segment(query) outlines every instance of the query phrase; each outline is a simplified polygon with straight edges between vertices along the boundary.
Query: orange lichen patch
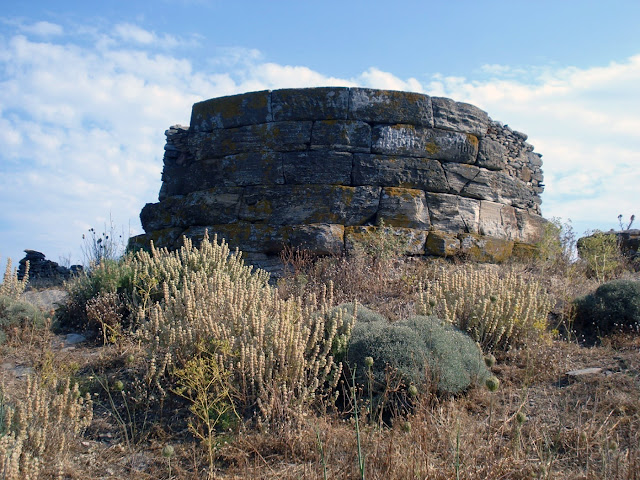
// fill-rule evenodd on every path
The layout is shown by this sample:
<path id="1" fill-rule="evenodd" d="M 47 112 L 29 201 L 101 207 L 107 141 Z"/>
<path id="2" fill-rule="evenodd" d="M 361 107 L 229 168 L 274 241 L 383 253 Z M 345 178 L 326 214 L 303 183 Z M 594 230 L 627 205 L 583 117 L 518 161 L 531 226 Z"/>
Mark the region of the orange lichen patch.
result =
<path id="1" fill-rule="evenodd" d="M 479 145 L 479 141 L 477 137 L 474 135 L 470 134 L 466 134 L 467 139 L 474 149 L 478 149 Z"/>
<path id="2" fill-rule="evenodd" d="M 429 142 L 425 145 L 425 149 L 429 154 L 433 155 L 437 154 L 440 150 L 440 149 L 436 144 L 436 143 L 432 141 L 433 142 Z"/>

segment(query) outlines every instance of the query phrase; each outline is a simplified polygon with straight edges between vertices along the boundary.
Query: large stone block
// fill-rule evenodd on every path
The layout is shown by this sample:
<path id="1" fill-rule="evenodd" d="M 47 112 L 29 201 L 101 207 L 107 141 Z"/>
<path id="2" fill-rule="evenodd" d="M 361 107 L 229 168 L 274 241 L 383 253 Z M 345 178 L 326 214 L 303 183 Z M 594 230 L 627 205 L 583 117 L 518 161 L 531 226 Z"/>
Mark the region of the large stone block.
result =
<path id="1" fill-rule="evenodd" d="M 238 186 L 261 185 L 284 184 L 283 153 L 266 151 L 266 152 L 252 152 L 226 156 L 221 158 L 212 158 L 193 163 L 182 169 L 182 173 L 178 176 L 172 176 L 171 181 L 163 182 L 165 196 L 182 195 L 195 191 L 208 189 L 223 186 Z"/>
<path id="2" fill-rule="evenodd" d="M 459 235 L 460 243 L 460 251 L 465 254 L 470 258 L 476 261 L 485 262 L 502 262 L 511 257 L 514 247 L 514 242 L 509 240 L 482 236 L 474 234 L 463 233 Z"/>
<path id="3" fill-rule="evenodd" d="M 373 220 L 379 207 L 380 188 L 371 186 L 354 187 L 335 185 L 283 185 L 271 187 L 247 187 L 243 196 L 239 214 L 241 220 L 251 222 L 269 223 L 275 225 L 286 225 L 312 223 L 324 223 L 339 224 L 347 226 L 364 224 Z"/>
<path id="4" fill-rule="evenodd" d="M 394 187 L 384 187 L 382 191 L 379 208 L 376 219 L 376 223 L 394 227 L 399 227 L 422 230 L 428 230 L 430 226 L 429 214 L 424 191 L 420 190 Z"/>
<path id="5" fill-rule="evenodd" d="M 215 129 L 236 127 L 253 124 L 269 122 L 273 120 L 270 105 L 270 90 L 216 98 L 193 104 L 190 127 L 196 132 L 209 132 Z"/>
<path id="6" fill-rule="evenodd" d="M 393 249 L 398 249 L 392 252 L 385 252 L 397 255 L 423 255 L 425 252 L 425 245 L 427 233 L 426 231 L 407 228 L 370 226 L 354 226 L 345 228 L 345 248 L 347 252 L 354 253 L 363 250 L 371 254 L 375 254 L 375 249 L 385 248 L 384 242 L 386 242 L 386 248 Z"/>
<path id="7" fill-rule="evenodd" d="M 191 227 L 184 232 L 184 236 L 193 240 L 197 243 L 203 239 L 206 230 L 210 236 L 217 234 L 219 238 L 224 238 L 231 248 L 237 248 L 244 252 L 257 253 L 262 253 L 270 255 L 278 254 L 286 246 L 302 249 L 309 250 L 316 254 L 341 254 L 344 244 L 344 229 L 342 225 L 328 224 L 286 225 L 256 224 L 245 222 L 241 222 L 234 224 L 226 224 Z"/>
<path id="8" fill-rule="evenodd" d="M 517 239 L 526 243 L 534 243 L 540 240 L 548 221 L 541 216 L 530 212 L 526 210 L 515 208 L 515 214 L 517 222 Z"/>
<path id="9" fill-rule="evenodd" d="M 519 240 L 517 225 L 516 211 L 513 207 L 490 201 L 480 201 L 480 212 L 479 233 L 487 236 L 504 239 L 515 240 Z"/>
<path id="10" fill-rule="evenodd" d="M 274 90 L 271 94 L 271 101 L 273 121 L 297 120 L 326 120 L 347 119 L 349 96 L 349 89 L 345 87 L 322 87 L 320 88 L 289 89 Z"/>
<path id="11" fill-rule="evenodd" d="M 528 208 L 534 205 L 531 193 L 524 182 L 503 172 L 494 172 L 473 165 L 469 165 L 448 163 L 443 165 L 451 193 L 465 197 L 498 202 L 522 208 Z"/>
<path id="12" fill-rule="evenodd" d="M 487 132 L 489 124 L 489 118 L 486 112 L 470 104 L 458 102 L 448 98 L 436 97 L 431 97 L 432 103 L 434 122 L 435 128 L 463 132 L 479 136 L 484 136 Z"/>
<path id="13" fill-rule="evenodd" d="M 237 221 L 242 193 L 242 188 L 231 187 L 229 188 L 216 188 L 204 191 L 197 191 L 184 196 L 178 196 L 170 197 L 159 203 L 146 204 L 140 215 L 141 223 L 146 232 L 172 227 L 179 227 L 186 228 L 192 225 L 204 225 L 222 223 L 231 223 Z"/>
<path id="14" fill-rule="evenodd" d="M 442 165 L 436 160 L 424 158 L 365 154 L 354 154 L 353 185 L 369 185 L 392 186 L 420 189 L 431 192 L 448 192 L 449 188 Z"/>
<path id="15" fill-rule="evenodd" d="M 311 142 L 311 150 L 318 149 L 353 152 L 370 152 L 371 146 L 371 129 L 370 125 L 364 122 L 348 120 L 344 121 L 330 120 L 314 121 Z"/>
<path id="16" fill-rule="evenodd" d="M 482 137 L 480 142 L 476 165 L 491 170 L 501 170 L 506 168 L 507 156 L 506 148 L 501 144 L 487 137 Z"/>
<path id="17" fill-rule="evenodd" d="M 425 247 L 426 253 L 432 255 L 446 257 L 458 254 L 460 249 L 460 241 L 455 234 L 451 233 L 434 230 L 428 232 Z"/>
<path id="18" fill-rule="evenodd" d="M 426 200 L 429 211 L 431 226 L 436 230 L 453 233 L 462 232 L 468 232 L 473 233 L 477 233 L 480 213 L 480 208 L 479 201 L 471 199 L 463 199 L 455 195 L 438 193 L 426 193 Z"/>
<path id="19" fill-rule="evenodd" d="M 243 127 L 215 130 L 210 133 L 195 133 L 189 136 L 190 149 L 196 161 L 248 152 L 281 151 L 295 151 L 306 150 L 310 144 L 312 121 L 303 122 L 287 121 L 244 126 Z"/>
<path id="20" fill-rule="evenodd" d="M 330 184 L 351 185 L 352 163 L 352 154 L 345 152 L 319 151 L 307 151 L 303 152 L 291 152 L 282 154 L 285 184 Z"/>
<path id="21" fill-rule="evenodd" d="M 402 124 L 394 125 L 378 125 L 373 128 L 371 152 L 388 155 L 401 155 L 430 158 L 447 162 L 451 162 L 471 164 L 475 163 L 478 150 L 478 139 L 474 135 Z"/>
<path id="22" fill-rule="evenodd" d="M 422 94 L 387 90 L 379 90 L 363 88 L 350 88 L 349 114 L 348 119 L 359 120 L 370 123 L 404 123 L 429 127 L 433 127 L 433 117 L 430 97 Z"/>

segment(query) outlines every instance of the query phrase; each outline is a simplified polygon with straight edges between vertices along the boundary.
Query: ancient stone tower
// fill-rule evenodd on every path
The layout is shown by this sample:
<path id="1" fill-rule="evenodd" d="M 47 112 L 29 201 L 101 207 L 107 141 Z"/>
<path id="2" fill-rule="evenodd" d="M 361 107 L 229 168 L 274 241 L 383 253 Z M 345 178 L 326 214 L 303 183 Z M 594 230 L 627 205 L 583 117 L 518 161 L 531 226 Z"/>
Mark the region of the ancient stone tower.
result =
<path id="1" fill-rule="evenodd" d="M 540 215 L 540 195 L 543 189 L 540 157 L 526 141 L 527 136 L 491 120 L 485 112 L 472 105 L 415 93 L 357 88 L 328 87 L 254 92 L 208 100 L 193 105 L 190 127 L 175 126 L 168 129 L 159 202 L 145 205 L 140 215 L 145 234 L 131 238 L 131 245 L 146 246 L 151 239 L 157 247 L 179 247 L 183 235 L 198 241 L 207 229 L 243 251 L 248 262 L 269 269 L 277 264 L 283 245 L 304 248 L 320 254 L 341 254 L 362 236 L 384 224 L 389 233 L 406 239 L 406 255 L 449 255 L 465 252 L 483 260 L 501 260 L 511 255 L 513 249 L 534 242 L 545 222 Z"/>

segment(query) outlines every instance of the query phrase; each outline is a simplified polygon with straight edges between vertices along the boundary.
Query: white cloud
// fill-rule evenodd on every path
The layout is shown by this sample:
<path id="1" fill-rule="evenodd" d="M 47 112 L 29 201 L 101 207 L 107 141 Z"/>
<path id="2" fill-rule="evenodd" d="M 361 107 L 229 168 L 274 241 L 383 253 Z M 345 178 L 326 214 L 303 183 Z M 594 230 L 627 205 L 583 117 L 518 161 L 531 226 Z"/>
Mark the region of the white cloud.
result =
<path id="1" fill-rule="evenodd" d="M 543 198 L 544 216 L 570 217 L 577 223 L 591 221 L 594 227 L 616 226 L 617 215 L 636 213 L 640 158 L 640 99 L 636 89 L 640 75 L 640 54 L 624 62 L 588 69 L 486 65 L 483 81 L 437 75 L 422 83 L 415 78 L 403 79 L 374 67 L 347 78 L 332 77 L 302 65 L 282 65 L 265 61 L 259 51 L 252 49 L 223 49 L 205 63 L 212 71 L 200 70 L 187 58 L 167 53 L 165 49 L 186 41 L 169 35 L 156 34 L 132 24 L 119 24 L 107 33 L 86 28 L 75 43 L 38 40 L 41 33 L 14 26 L 18 33 L 0 39 L 0 68 L 5 72 L 0 82 L 0 193 L 0 254 L 19 260 L 23 247 L 41 250 L 54 260 L 73 251 L 76 261 L 82 236 L 89 226 L 100 228 L 111 212 L 116 226 L 140 232 L 138 216 L 144 203 L 155 201 L 159 189 L 165 129 L 175 123 L 188 124 L 192 103 L 207 98 L 254 90 L 328 85 L 357 86 L 419 91 L 477 104 L 493 117 L 527 133 L 543 157 L 547 188 Z M 58 29 L 40 27 L 40 32 Z"/>
<path id="2" fill-rule="evenodd" d="M 55 36 L 62 35 L 64 31 L 63 27 L 59 25 L 45 21 L 40 21 L 33 24 L 27 25 L 22 25 L 21 29 L 23 32 L 43 37 L 51 36 Z"/>
<path id="3" fill-rule="evenodd" d="M 154 46 L 164 48 L 173 48 L 183 46 L 194 46 L 198 44 L 197 37 L 193 37 L 188 40 L 183 39 L 173 35 L 168 34 L 158 35 L 154 32 L 146 30 L 136 25 L 128 23 L 120 23 L 115 26 L 114 31 L 114 36 L 124 42 L 146 47 Z"/>

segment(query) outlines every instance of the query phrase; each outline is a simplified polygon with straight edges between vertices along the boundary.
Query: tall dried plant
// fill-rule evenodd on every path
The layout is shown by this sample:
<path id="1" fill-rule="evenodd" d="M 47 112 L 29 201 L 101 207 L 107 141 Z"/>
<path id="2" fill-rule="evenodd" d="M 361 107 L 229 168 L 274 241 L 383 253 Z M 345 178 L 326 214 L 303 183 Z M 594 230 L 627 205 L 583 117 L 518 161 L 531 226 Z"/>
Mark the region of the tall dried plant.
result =
<path id="1" fill-rule="evenodd" d="M 418 296 L 417 309 L 420 314 L 433 314 L 452 323 L 469 334 L 486 350 L 503 349 L 516 344 L 522 344 L 533 336 L 539 337 L 547 328 L 547 316 L 551 309 L 551 300 L 549 295 L 537 280 L 511 270 L 499 275 L 499 269 L 470 265 L 466 265 L 456 269 L 443 269 L 437 274 L 435 279 L 420 285 Z"/>
<path id="2" fill-rule="evenodd" d="M 151 253 L 142 253 L 136 258 L 138 274 L 142 271 L 161 280 L 163 298 L 146 309 L 140 309 L 140 339 L 147 345 L 149 357 L 148 381 L 164 392 L 166 384 L 165 379 L 175 368 L 181 368 L 197 354 L 196 347 L 214 340 L 230 346 L 233 355 L 219 355 L 218 360 L 221 372 L 229 372 L 240 399 L 240 407 L 245 413 L 254 414 L 263 422 L 295 419 L 305 405 L 321 393 L 326 386 L 336 386 L 343 366 L 334 360 L 333 351 L 334 343 L 350 332 L 352 319 L 341 310 L 333 310 L 333 293 L 331 285 L 323 290 L 319 298 L 315 296 L 282 299 L 275 288 L 268 284 L 268 273 L 244 265 L 237 251 L 232 253 L 225 243 L 218 244 L 216 236 L 211 243 L 206 235 L 199 248 L 194 247 L 190 240 L 185 238 L 183 248 L 174 252 L 152 248 Z"/>

